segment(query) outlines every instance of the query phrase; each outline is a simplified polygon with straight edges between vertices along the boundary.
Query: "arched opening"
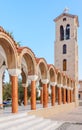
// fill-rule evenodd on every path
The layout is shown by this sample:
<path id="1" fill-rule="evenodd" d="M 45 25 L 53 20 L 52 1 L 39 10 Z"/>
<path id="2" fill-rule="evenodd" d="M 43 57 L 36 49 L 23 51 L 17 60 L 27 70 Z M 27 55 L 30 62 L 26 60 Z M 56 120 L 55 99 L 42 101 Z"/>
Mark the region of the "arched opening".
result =
<path id="1" fill-rule="evenodd" d="M 65 58 L 63 61 L 63 71 L 66 71 L 67 69 L 67 60 Z"/>
<path id="2" fill-rule="evenodd" d="M 60 39 L 61 41 L 64 40 L 64 29 L 62 25 L 60 27 Z"/>
<path id="3" fill-rule="evenodd" d="M 52 106 L 54 106 L 56 101 L 56 78 L 55 80 L 56 74 L 54 66 L 51 65 L 49 68 L 49 75 L 50 79 L 49 77 L 50 83 L 50 91 L 49 98 Z"/>
<path id="4" fill-rule="evenodd" d="M 66 40 L 70 39 L 70 26 L 71 25 L 67 24 L 66 29 Z"/>
<path id="5" fill-rule="evenodd" d="M 12 90 L 10 77 L 7 69 L 5 68 L 4 72 L 3 70 L 2 82 L 2 86 L 3 100 L 2 98 L 3 106 L 4 108 L 9 107 L 13 106 L 12 105 Z M 1 86 L 0 85 L 0 87 L 1 87 Z M 0 98 L 1 98 L 1 97 L 0 96 Z M 11 109 L 10 110 L 11 112 Z"/>
<path id="6" fill-rule="evenodd" d="M 65 43 L 63 46 L 63 54 L 66 54 L 67 52 L 67 45 Z"/>
<path id="7" fill-rule="evenodd" d="M 43 107 L 47 107 L 48 103 L 48 94 L 49 96 L 48 87 L 49 89 L 48 79 L 47 79 L 48 77 L 47 73 L 48 69 L 47 64 L 45 60 L 46 59 L 41 58 L 37 58 L 36 60 L 37 64 L 37 69 L 38 77 L 37 82 L 39 82 L 40 98 L 40 103 L 42 108 L 43 105 Z"/>

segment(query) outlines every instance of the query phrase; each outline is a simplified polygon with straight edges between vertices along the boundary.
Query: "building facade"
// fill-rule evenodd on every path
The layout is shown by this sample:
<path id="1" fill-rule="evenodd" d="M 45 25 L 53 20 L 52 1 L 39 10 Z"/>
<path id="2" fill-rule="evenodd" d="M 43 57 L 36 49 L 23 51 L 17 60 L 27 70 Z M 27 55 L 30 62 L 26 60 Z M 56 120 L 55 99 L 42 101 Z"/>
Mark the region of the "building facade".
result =
<path id="1" fill-rule="evenodd" d="M 77 28 L 79 27 L 78 16 L 67 13 L 69 12 L 64 11 L 63 13 L 56 18 L 54 20 L 56 25 L 55 32 L 56 30 L 55 48 L 55 67 L 56 67 L 65 73 L 69 76 L 71 76 L 76 82 L 77 89 L 76 87 L 77 90 L 78 88 L 78 48 L 77 33 Z M 76 97 L 78 97 L 78 94 L 76 90 Z"/>
<path id="2" fill-rule="evenodd" d="M 82 80 L 79 80 L 79 86 L 78 95 L 80 100 L 82 100 Z"/>
<path id="3" fill-rule="evenodd" d="M 65 107 L 68 103 L 67 108 L 75 107 L 77 103 L 77 91 L 78 71 L 78 55 L 77 34 L 77 28 L 79 24 L 78 21 L 78 17 L 74 15 L 66 14 L 68 13 L 63 13 L 55 19 L 56 25 L 56 31 L 55 52 L 55 66 L 52 64 L 48 64 L 44 58 L 37 58 L 34 53 L 30 48 L 26 47 L 22 47 L 18 46 L 16 41 L 14 40 L 12 36 L 1 27 L 0 28 L 0 107 L 3 107 L 3 81 L 2 83 L 4 71 L 7 70 L 10 78 L 12 90 L 12 113 L 17 113 L 18 111 L 18 76 L 22 76 L 22 86 L 24 89 L 24 105 L 26 106 L 28 103 L 27 87 L 30 85 L 31 91 L 31 100 L 30 104 L 31 106 L 31 110 L 36 110 L 36 89 L 39 85 L 40 86 L 39 90 L 40 94 L 40 103 L 43 107 L 44 108 L 48 108 L 48 103 L 49 91 L 47 90 L 51 89 L 51 106 L 55 106 L 55 104 L 59 105 Z"/>

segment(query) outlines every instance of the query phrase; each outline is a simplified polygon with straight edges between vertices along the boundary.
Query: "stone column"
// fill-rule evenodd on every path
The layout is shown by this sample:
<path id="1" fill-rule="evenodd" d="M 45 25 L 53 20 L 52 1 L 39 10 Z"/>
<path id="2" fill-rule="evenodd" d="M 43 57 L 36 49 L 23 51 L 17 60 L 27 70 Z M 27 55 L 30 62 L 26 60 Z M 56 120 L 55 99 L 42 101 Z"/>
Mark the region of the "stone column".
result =
<path id="1" fill-rule="evenodd" d="M 27 85 L 28 84 L 24 83 L 22 85 L 24 88 L 24 106 L 27 106 L 28 97 L 27 96 Z"/>
<path id="2" fill-rule="evenodd" d="M 61 94 L 61 84 L 58 84 L 58 105 L 61 105 L 62 102 L 61 97 L 62 97 Z"/>
<path id="3" fill-rule="evenodd" d="M 28 88 L 24 87 L 24 105 L 27 106 L 27 99 L 28 101 L 27 96 L 27 89 Z"/>
<path id="4" fill-rule="evenodd" d="M 55 87 L 57 83 L 56 82 L 52 82 L 50 83 L 52 92 L 51 91 L 51 95 L 52 93 L 51 98 L 52 96 L 51 100 L 52 106 L 55 106 L 55 102 L 56 98 L 55 95 L 56 97 L 55 92 Z"/>
<path id="5" fill-rule="evenodd" d="M 71 88 L 71 104 L 73 101 L 73 88 Z"/>
<path id="6" fill-rule="evenodd" d="M 70 103 L 70 88 L 68 86 L 67 91 L 67 103 Z"/>
<path id="7" fill-rule="evenodd" d="M 63 90 L 63 97 L 64 95 L 63 100 L 63 104 L 66 104 L 66 89 L 64 85 Z"/>
<path id="8" fill-rule="evenodd" d="M 47 90 L 47 85 L 49 81 L 47 80 L 49 79 L 44 79 L 42 80 L 43 92 L 43 106 L 44 108 L 48 107 L 48 100 L 47 95 L 48 97 Z"/>
<path id="9" fill-rule="evenodd" d="M 43 86 L 40 90 L 41 94 L 40 95 L 40 103 L 43 104 Z"/>
<path id="10" fill-rule="evenodd" d="M 67 89 L 63 88 L 63 97 L 64 95 L 63 100 L 63 104 L 67 103 L 66 102 L 66 90 Z"/>
<path id="11" fill-rule="evenodd" d="M 10 69 L 8 70 L 10 75 L 11 75 L 11 79 L 12 89 L 12 113 L 17 113 L 18 111 L 18 75 L 19 75 L 21 71 L 18 69 Z"/>
<path id="12" fill-rule="evenodd" d="M 12 88 L 12 113 L 14 113 L 18 112 L 18 80 L 17 76 L 11 76 Z"/>
<path id="13" fill-rule="evenodd" d="M 32 80 L 31 81 L 31 110 L 35 110 L 36 108 L 36 81 L 38 77 L 36 76 L 38 75 L 30 75 L 32 76 L 28 76 L 28 79 Z"/>

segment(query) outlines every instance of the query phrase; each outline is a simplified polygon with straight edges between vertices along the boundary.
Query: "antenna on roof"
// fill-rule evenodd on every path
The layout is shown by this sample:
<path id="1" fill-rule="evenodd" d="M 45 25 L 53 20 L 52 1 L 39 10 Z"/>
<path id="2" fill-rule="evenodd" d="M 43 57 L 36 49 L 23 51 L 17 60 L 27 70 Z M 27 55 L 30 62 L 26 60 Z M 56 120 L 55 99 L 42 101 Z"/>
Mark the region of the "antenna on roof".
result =
<path id="1" fill-rule="evenodd" d="M 63 12 L 64 13 L 68 13 L 69 12 L 69 8 L 66 7 Z"/>

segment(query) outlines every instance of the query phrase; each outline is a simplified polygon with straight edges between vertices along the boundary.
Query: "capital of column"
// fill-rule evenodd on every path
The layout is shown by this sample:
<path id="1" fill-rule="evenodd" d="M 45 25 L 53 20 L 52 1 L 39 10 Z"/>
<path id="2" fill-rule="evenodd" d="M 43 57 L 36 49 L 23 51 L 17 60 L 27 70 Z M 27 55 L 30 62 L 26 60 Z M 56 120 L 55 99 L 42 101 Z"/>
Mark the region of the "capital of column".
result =
<path id="1" fill-rule="evenodd" d="M 71 90 L 71 87 L 67 87 L 68 90 Z"/>
<path id="2" fill-rule="evenodd" d="M 32 81 L 36 81 L 38 78 L 38 76 L 36 75 L 32 75 L 28 76 L 28 79 Z"/>
<path id="3" fill-rule="evenodd" d="M 20 69 L 8 69 L 9 74 L 12 76 L 16 76 L 20 75 L 21 71 Z"/>
<path id="4" fill-rule="evenodd" d="M 40 81 L 44 84 L 48 84 L 49 82 L 49 80 L 47 79 L 43 79 Z"/>
<path id="5" fill-rule="evenodd" d="M 24 87 L 28 87 L 28 84 L 24 83 L 22 83 L 23 88 Z"/>
<path id="6" fill-rule="evenodd" d="M 63 88 L 67 89 L 67 86 L 63 86 Z"/>
<path id="7" fill-rule="evenodd" d="M 60 88 L 64 86 L 61 84 L 56 85 Z"/>
<path id="8" fill-rule="evenodd" d="M 54 87 L 57 85 L 57 82 L 50 82 L 50 85 Z"/>

